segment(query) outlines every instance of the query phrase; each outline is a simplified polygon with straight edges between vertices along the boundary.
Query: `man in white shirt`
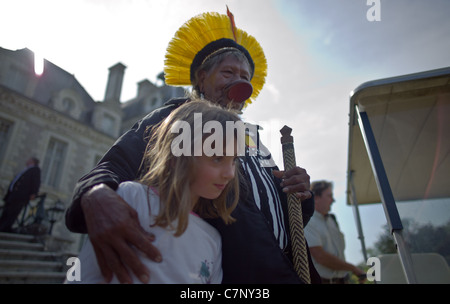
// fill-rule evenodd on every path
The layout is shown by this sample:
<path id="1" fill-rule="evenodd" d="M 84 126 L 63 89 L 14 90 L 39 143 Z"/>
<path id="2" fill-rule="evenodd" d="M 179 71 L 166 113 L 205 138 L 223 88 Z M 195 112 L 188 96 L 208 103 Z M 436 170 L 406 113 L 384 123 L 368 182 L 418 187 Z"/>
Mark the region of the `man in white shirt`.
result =
<path id="1" fill-rule="evenodd" d="M 327 284 L 344 284 L 348 282 L 349 272 L 351 272 L 358 276 L 365 275 L 364 271 L 354 265 L 346 262 L 344 254 L 345 244 L 344 236 L 340 230 L 334 215 L 329 213 L 334 200 L 333 195 L 333 186 L 331 182 L 325 181 L 316 181 L 311 184 L 311 190 L 314 194 L 315 200 L 315 211 L 309 223 L 305 228 L 305 236 L 310 247 L 310 250 L 314 264 L 322 279 L 322 283 Z"/>

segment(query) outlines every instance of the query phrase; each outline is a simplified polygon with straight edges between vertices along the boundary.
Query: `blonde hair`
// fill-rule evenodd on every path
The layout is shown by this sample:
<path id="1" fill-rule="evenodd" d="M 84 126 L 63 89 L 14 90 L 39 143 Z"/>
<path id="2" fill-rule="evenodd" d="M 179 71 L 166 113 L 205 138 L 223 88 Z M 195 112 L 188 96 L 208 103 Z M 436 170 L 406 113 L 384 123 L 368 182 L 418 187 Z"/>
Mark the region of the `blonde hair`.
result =
<path id="1" fill-rule="evenodd" d="M 175 237 L 180 235 L 187 229 L 189 213 L 192 209 L 191 192 L 190 185 L 195 177 L 195 154 L 176 156 L 172 153 L 171 144 L 178 134 L 171 131 L 173 124 L 178 121 L 185 121 L 191 126 L 191 143 L 194 139 L 194 113 L 202 113 L 202 130 L 205 123 L 213 120 L 219 122 L 225 131 L 226 121 L 241 121 L 237 114 L 207 101 L 201 101 L 191 101 L 184 104 L 175 110 L 163 121 L 154 127 L 144 155 L 143 164 L 149 170 L 137 181 L 150 187 L 158 188 L 160 200 L 160 211 L 155 220 L 155 225 L 175 229 Z M 237 162 L 234 178 L 229 182 L 218 198 L 211 200 L 200 198 L 193 211 L 203 218 L 212 218 L 221 217 L 227 225 L 235 220 L 230 216 L 237 204 L 239 196 L 239 163 Z M 175 220 L 179 220 L 175 228 L 172 224 Z M 210 135 L 203 134 L 203 140 Z"/>

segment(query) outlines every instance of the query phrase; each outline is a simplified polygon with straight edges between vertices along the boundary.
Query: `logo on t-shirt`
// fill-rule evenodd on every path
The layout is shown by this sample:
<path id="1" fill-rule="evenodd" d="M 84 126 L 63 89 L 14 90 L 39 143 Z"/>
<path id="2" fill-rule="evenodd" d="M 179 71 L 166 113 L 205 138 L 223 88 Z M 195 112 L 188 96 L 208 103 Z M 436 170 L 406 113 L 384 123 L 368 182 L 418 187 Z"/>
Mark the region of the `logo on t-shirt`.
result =
<path id="1" fill-rule="evenodd" d="M 212 264 L 212 262 L 208 262 L 207 260 L 201 262 L 201 265 L 199 273 L 199 277 L 204 284 L 210 284 L 211 282 L 211 276 L 210 267 Z"/>

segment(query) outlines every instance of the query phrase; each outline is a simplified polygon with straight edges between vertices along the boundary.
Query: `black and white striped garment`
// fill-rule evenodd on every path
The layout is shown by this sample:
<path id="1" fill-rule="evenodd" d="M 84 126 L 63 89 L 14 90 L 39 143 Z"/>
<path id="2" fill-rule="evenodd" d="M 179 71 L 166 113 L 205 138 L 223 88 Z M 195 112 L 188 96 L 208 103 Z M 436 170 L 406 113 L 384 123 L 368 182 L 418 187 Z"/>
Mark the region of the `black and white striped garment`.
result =
<path id="1" fill-rule="evenodd" d="M 258 147 L 255 145 L 251 146 L 247 145 L 246 154 L 245 158 L 241 158 L 241 164 L 249 180 L 254 201 L 263 214 L 270 225 L 272 226 L 275 237 L 278 241 L 281 249 L 284 250 L 288 243 L 288 238 L 280 196 L 276 187 L 274 178 L 271 171 L 274 169 L 278 169 L 275 164 L 268 149 L 259 142 Z"/>

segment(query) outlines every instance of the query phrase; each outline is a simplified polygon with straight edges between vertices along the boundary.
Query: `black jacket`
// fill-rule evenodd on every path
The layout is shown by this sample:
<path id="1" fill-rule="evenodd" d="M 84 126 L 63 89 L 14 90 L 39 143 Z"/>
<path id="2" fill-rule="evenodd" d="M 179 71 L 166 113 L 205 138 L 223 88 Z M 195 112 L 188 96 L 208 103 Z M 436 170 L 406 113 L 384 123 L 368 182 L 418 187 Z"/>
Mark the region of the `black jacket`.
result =
<path id="1" fill-rule="evenodd" d="M 230 225 L 225 225 L 221 219 L 212 219 L 207 221 L 221 233 L 223 246 L 223 283 L 302 283 L 293 268 L 290 255 L 290 244 L 284 253 L 278 243 L 266 218 L 256 205 L 250 191 L 241 191 L 239 203 L 232 215 L 237 221 Z M 75 188 L 72 204 L 66 213 L 66 225 L 70 231 L 86 233 L 86 226 L 80 204 L 81 196 L 92 187 L 100 183 L 104 183 L 116 190 L 120 182 L 134 180 L 138 175 L 146 144 L 147 129 L 163 120 L 173 110 L 188 99 L 175 99 L 169 101 L 162 107 L 150 113 L 119 138 L 93 170 L 79 180 Z M 311 199 L 302 203 L 303 209 L 303 219 L 306 226 L 314 211 L 314 200 Z M 285 223 L 288 223 L 287 216 L 286 197 L 279 187 L 280 181 L 274 177 L 277 188 L 282 198 L 285 217 Z M 318 283 L 320 279 L 313 265 L 309 255 L 312 281 Z M 248 186 L 243 188 L 248 190 Z"/>
<path id="2" fill-rule="evenodd" d="M 27 169 L 18 179 L 14 184 L 11 191 L 10 189 L 11 183 L 8 187 L 8 190 L 4 197 L 4 201 L 8 200 L 15 201 L 29 201 L 31 195 L 37 195 L 40 187 L 40 167 L 34 166 Z"/>

